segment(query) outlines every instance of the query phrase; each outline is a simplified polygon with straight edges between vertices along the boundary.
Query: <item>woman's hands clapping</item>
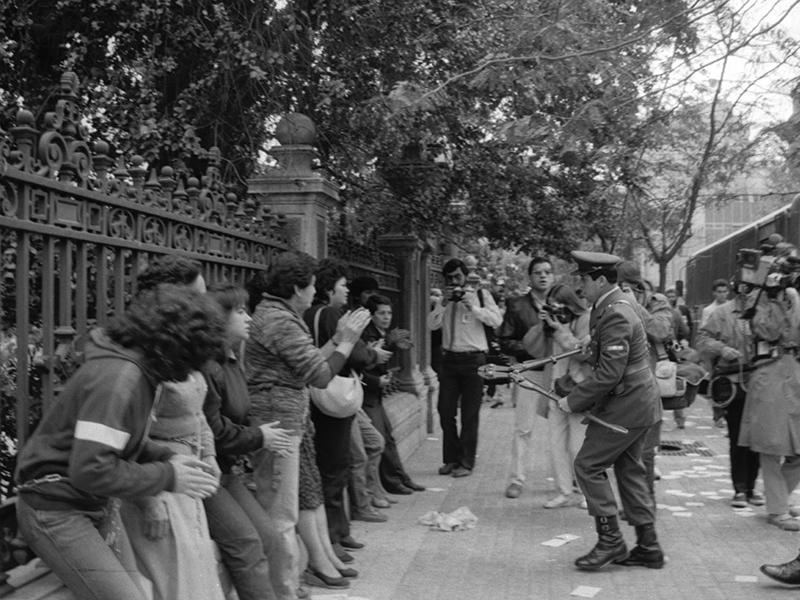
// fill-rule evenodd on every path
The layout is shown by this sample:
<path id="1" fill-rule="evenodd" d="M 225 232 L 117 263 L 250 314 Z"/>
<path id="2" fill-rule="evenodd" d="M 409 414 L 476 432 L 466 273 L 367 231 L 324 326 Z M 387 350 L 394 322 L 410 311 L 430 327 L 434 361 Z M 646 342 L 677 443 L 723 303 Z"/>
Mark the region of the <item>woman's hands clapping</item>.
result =
<path id="1" fill-rule="evenodd" d="M 368 310 L 364 308 L 358 308 L 351 311 L 347 311 L 338 321 L 336 334 L 339 338 L 339 343 L 354 343 L 359 340 L 363 331 L 369 322 L 371 316 Z"/>

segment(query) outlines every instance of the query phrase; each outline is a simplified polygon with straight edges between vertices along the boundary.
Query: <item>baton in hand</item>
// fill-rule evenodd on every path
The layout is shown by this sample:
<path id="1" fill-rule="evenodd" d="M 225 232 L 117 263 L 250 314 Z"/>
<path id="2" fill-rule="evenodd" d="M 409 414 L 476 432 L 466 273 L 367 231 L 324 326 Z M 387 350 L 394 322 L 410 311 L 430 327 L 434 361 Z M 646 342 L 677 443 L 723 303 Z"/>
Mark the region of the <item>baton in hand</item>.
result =
<path id="1" fill-rule="evenodd" d="M 514 381 L 523 387 L 533 390 L 558 403 L 560 398 L 542 386 L 525 378 L 518 374 L 512 374 L 511 376 Z M 622 426 L 608 422 L 588 412 L 576 413 L 588 419 L 617 433 L 625 434 L 630 433 L 628 429 Z"/>

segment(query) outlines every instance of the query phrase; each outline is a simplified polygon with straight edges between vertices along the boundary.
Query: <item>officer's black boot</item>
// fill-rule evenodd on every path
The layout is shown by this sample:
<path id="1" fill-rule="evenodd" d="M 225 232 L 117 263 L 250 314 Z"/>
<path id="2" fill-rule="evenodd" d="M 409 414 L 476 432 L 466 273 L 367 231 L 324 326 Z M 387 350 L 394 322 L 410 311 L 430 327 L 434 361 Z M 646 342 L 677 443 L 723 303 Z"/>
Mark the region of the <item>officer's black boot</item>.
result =
<path id="1" fill-rule="evenodd" d="M 765 564 L 760 567 L 761 572 L 773 579 L 784 584 L 791 585 L 800 585 L 800 555 L 793 560 L 783 564 L 773 565 Z"/>
<path id="2" fill-rule="evenodd" d="M 663 567 L 664 563 L 664 557 L 663 552 L 657 540 L 654 524 L 650 523 L 636 526 L 637 544 L 631 551 L 627 558 L 620 560 L 615 560 L 614 563 L 628 566 L 642 566 L 654 569 L 659 569 Z"/>
<path id="3" fill-rule="evenodd" d="M 618 525 L 618 520 L 616 516 L 600 516 L 595 518 L 598 541 L 594 548 L 587 555 L 577 558 L 574 565 L 580 570 L 597 570 L 613 562 L 625 559 L 628 555 L 627 547 Z"/>

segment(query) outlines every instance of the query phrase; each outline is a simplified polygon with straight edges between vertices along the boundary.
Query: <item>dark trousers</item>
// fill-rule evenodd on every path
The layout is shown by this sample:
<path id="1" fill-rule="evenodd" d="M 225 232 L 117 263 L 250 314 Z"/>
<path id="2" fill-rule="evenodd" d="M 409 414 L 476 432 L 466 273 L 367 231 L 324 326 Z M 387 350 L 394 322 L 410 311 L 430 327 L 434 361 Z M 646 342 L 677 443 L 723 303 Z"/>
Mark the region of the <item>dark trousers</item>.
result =
<path id="1" fill-rule="evenodd" d="M 325 507 L 331 542 L 338 543 L 343 538 L 350 535 L 350 524 L 345 507 L 345 492 L 349 479 L 351 458 L 350 443 L 353 416 L 342 419 L 328 416 L 319 411 L 312 402 L 311 415 L 315 428 L 315 446 L 317 457 L 317 463 L 320 473 Z"/>
<path id="2" fill-rule="evenodd" d="M 468 469 L 474 468 L 478 439 L 479 417 L 484 380 L 477 374 L 477 368 L 485 364 L 485 353 L 454 353 L 444 352 L 440 376 L 440 388 L 437 409 L 439 413 L 443 440 L 443 462 L 459 464 Z M 461 430 L 459 434 L 456 417 L 460 410 Z"/>
<path id="3" fill-rule="evenodd" d="M 642 453 L 647 437 L 651 432 L 651 427 L 631 428 L 626 435 L 614 432 L 591 421 L 587 427 L 585 440 L 574 462 L 576 479 L 586 499 L 589 514 L 593 516 L 616 516 L 619 511 L 606 470 L 613 467 L 617 482 L 622 507 L 630 524 L 636 526 L 655 522 L 654 506 L 647 481 L 646 469 L 642 461 Z"/>
<path id="4" fill-rule="evenodd" d="M 368 405 L 365 402 L 364 410 L 370 418 L 373 425 L 383 437 L 385 443 L 379 466 L 380 479 L 383 486 L 390 493 L 410 481 L 410 477 L 405 470 L 392 434 L 392 427 L 382 403 L 382 399 L 376 399 Z"/>
<path id="5" fill-rule="evenodd" d="M 645 467 L 648 489 L 651 495 L 654 507 L 656 502 L 655 495 L 655 457 L 660 445 L 662 420 L 658 422 L 650 427 L 645 437 L 644 445 L 642 453 L 642 461 Z"/>
<path id="6" fill-rule="evenodd" d="M 748 447 L 738 445 L 738 441 L 742 416 L 745 402 L 746 393 L 741 386 L 737 385 L 737 392 L 733 400 L 725 409 L 725 418 L 727 423 L 729 438 L 729 450 L 732 481 L 735 493 L 752 493 L 758 476 L 759 468 L 759 455 Z"/>
<path id="7" fill-rule="evenodd" d="M 219 546 L 224 563 L 227 567 L 240 600 L 268 600 L 276 598 L 271 583 L 268 563 L 265 551 L 270 535 L 267 516 L 264 510 L 239 476 L 224 473 L 221 478 L 221 486 L 214 495 L 204 500 L 205 508 L 211 537 Z"/>

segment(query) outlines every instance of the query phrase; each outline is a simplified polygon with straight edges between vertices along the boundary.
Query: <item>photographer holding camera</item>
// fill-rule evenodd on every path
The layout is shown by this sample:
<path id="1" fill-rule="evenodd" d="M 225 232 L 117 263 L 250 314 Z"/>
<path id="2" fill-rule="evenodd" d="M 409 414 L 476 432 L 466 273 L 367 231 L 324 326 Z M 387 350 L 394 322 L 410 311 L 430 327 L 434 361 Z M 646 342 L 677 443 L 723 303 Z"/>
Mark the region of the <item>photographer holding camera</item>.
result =
<path id="1" fill-rule="evenodd" d="M 433 331 L 442 329 L 442 357 L 438 406 L 443 442 L 443 464 L 438 474 L 462 477 L 470 475 L 474 467 L 478 437 L 479 417 L 484 381 L 478 374 L 477 368 L 485 364 L 488 345 L 485 327 L 495 328 L 502 322 L 502 315 L 490 293 L 467 284 L 469 270 L 463 260 L 452 258 L 445 263 L 442 270 L 445 281 L 444 296 L 441 303 L 432 310 L 428 317 L 428 327 Z M 460 434 L 455 420 L 460 408 L 461 430 Z"/>
<path id="2" fill-rule="evenodd" d="M 581 493 L 573 490 L 575 478 L 573 463 L 583 442 L 586 430 L 583 415 L 562 412 L 553 398 L 548 401 L 547 421 L 551 463 L 557 494 L 544 504 L 544 508 L 551 509 L 579 505 L 586 509 L 585 501 Z M 550 289 L 539 316 L 547 330 L 546 336 L 551 338 L 553 355 L 570 351 L 588 342 L 590 334 L 589 324 L 590 316 L 583 299 L 569 286 L 559 282 Z M 551 387 L 559 397 L 566 396 L 577 383 L 584 380 L 592 370 L 587 353 L 553 363 L 550 372 Z M 531 355 L 541 351 L 541 333 L 533 326 L 522 340 Z"/>
<path id="3" fill-rule="evenodd" d="M 698 332 L 696 346 L 702 357 L 712 368 L 709 392 L 716 406 L 722 408 L 729 435 L 729 449 L 731 476 L 734 493 L 731 503 L 732 508 L 744 508 L 750 503 L 759 507 L 765 503 L 763 497 L 754 490 L 759 468 L 758 455 L 749 448 L 739 443 L 741 422 L 747 394 L 750 371 L 744 367 L 749 365 L 753 350 L 753 342 L 750 324 L 743 316 L 748 304 L 750 286 L 740 282 L 735 285 L 734 297 L 716 308 L 709 316 Z"/>
<path id="4" fill-rule="evenodd" d="M 768 274 L 762 289 L 757 295 L 750 327 L 756 342 L 752 373 L 748 385 L 747 398 L 742 415 L 739 444 L 758 452 L 764 483 L 769 523 L 785 530 L 800 531 L 799 510 L 788 505 L 789 496 L 800 481 L 800 412 L 796 409 L 800 398 L 800 365 L 795 357 L 800 343 L 800 295 L 795 288 L 788 285 L 791 279 L 778 270 Z"/>

